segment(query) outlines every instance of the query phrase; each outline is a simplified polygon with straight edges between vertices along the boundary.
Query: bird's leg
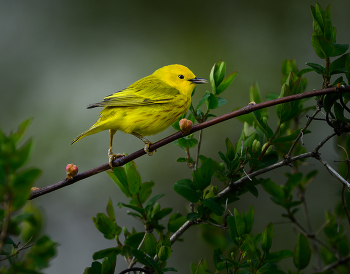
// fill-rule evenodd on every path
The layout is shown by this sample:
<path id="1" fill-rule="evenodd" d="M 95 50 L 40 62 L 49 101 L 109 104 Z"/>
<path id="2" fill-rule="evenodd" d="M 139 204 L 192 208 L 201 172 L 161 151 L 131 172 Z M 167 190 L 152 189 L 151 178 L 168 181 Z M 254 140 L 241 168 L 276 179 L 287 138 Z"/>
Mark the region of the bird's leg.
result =
<path id="1" fill-rule="evenodd" d="M 157 151 L 155 150 L 151 152 L 149 150 L 149 146 L 152 144 L 154 144 L 148 140 L 141 135 L 137 133 L 133 132 L 132 131 L 132 135 L 133 135 L 143 141 L 145 145 L 144 150 L 149 156 L 153 155 L 154 154 L 152 153 Z"/>
<path id="2" fill-rule="evenodd" d="M 110 147 L 108 151 L 109 165 L 110 165 L 112 170 L 113 170 L 113 161 L 117 158 L 125 156 L 125 154 L 118 154 L 114 155 L 112 151 L 112 149 L 113 137 L 116 132 L 116 130 L 109 129 L 111 130 L 109 130 L 110 134 Z"/>

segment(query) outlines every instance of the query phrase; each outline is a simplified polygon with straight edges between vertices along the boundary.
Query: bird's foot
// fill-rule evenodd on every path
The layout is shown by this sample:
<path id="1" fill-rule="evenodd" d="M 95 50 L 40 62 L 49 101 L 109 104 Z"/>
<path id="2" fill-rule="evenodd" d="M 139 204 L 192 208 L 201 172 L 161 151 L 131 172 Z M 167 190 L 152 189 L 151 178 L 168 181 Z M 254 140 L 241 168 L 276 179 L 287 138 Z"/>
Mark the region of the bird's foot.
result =
<path id="1" fill-rule="evenodd" d="M 148 141 L 146 142 L 145 143 L 144 151 L 150 156 L 152 156 L 154 152 L 158 151 L 156 150 L 150 152 L 149 150 L 149 146 L 154 143 L 151 143 L 153 142 Z"/>
<path id="2" fill-rule="evenodd" d="M 118 158 L 121 157 L 125 156 L 125 154 L 113 154 L 112 149 L 111 147 L 108 151 L 109 164 L 112 170 L 114 169 L 113 165 L 113 161 Z"/>

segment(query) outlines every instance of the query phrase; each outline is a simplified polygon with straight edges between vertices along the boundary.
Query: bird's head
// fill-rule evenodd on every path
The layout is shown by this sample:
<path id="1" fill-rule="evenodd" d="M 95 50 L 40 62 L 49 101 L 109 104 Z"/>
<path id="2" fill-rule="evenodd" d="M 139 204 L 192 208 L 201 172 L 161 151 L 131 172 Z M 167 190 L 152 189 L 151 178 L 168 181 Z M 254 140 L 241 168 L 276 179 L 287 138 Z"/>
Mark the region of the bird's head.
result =
<path id="1" fill-rule="evenodd" d="M 155 71 L 153 75 L 157 77 L 167 84 L 179 90 L 183 94 L 187 96 L 191 96 L 191 94 L 196 84 L 202 84 L 207 83 L 207 80 L 202 78 L 198 78 L 193 74 L 191 70 L 184 66 L 176 64 L 172 65 L 169 65 L 161 68 Z"/>

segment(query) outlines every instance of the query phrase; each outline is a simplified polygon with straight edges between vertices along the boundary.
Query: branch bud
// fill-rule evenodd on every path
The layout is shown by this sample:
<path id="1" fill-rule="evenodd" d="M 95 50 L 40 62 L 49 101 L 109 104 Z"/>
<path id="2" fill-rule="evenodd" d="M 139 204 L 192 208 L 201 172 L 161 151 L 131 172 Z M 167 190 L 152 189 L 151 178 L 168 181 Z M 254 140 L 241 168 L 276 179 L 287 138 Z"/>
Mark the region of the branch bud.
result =
<path id="1" fill-rule="evenodd" d="M 70 180 L 75 176 L 78 174 L 78 167 L 76 165 L 72 164 L 68 164 L 66 167 L 66 171 L 67 177 L 65 177 L 69 180 Z"/>
<path id="2" fill-rule="evenodd" d="M 260 140 L 259 142 L 256 138 L 253 142 L 252 147 L 252 152 L 255 153 L 260 153 L 261 145 Z"/>
<path id="3" fill-rule="evenodd" d="M 183 119 L 182 118 L 179 122 L 179 124 L 181 132 L 182 132 L 187 135 L 187 133 L 188 135 L 193 126 L 193 124 L 191 120 Z"/>

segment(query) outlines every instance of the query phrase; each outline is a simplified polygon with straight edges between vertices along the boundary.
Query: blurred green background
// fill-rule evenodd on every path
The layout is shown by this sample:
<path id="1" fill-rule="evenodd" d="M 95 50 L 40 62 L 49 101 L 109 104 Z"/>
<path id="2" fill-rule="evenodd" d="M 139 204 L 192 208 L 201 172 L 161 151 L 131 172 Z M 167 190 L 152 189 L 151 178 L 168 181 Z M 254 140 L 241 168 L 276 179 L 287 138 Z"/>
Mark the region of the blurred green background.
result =
<path id="1" fill-rule="evenodd" d="M 69 163 L 77 164 L 81 172 L 107 162 L 109 135 L 107 131 L 85 138 L 70 147 L 70 142 L 80 133 L 90 127 L 98 118 L 99 109 L 86 110 L 86 105 L 100 101 L 105 96 L 128 86 L 137 80 L 152 73 L 161 66 L 177 63 L 187 66 L 199 77 L 208 78 L 212 65 L 221 59 L 227 63 L 227 72 L 240 71 L 229 89 L 222 96 L 230 102 L 214 113 L 220 115 L 249 103 L 249 85 L 258 82 L 263 95 L 272 92 L 279 93 L 281 85 L 281 65 L 283 60 L 295 58 L 300 69 L 305 67 L 304 62 L 320 62 L 311 45 L 312 21 L 310 6 L 316 2 L 303 0 L 295 1 L 177 1 L 0 1 L 0 73 L 1 77 L 0 128 L 7 133 L 17 127 L 20 122 L 30 117 L 35 118 L 26 137 L 33 136 L 37 142 L 30 164 L 42 169 L 43 173 L 36 186 L 43 187 L 61 180 L 65 177 L 65 166 Z M 103 211 L 110 196 L 115 204 L 127 201 L 106 174 L 102 173 L 55 192 L 36 199 L 35 203 L 44 210 L 46 222 L 45 230 L 55 241 L 59 242 L 58 255 L 53 261 L 46 273 L 82 273 L 85 267 L 91 265 L 93 252 L 111 246 L 115 243 L 104 239 L 94 226 L 91 217 Z M 146 155 L 136 160 L 144 182 L 154 180 L 156 184 L 153 194 L 166 193 L 165 197 L 159 201 L 163 207 L 173 206 L 174 210 L 186 214 L 188 206 L 184 199 L 174 192 L 173 185 L 179 179 L 190 178 L 192 172 L 182 163 L 175 163 L 176 158 L 185 156 L 181 149 L 171 144 L 160 149 L 151 157 Z M 320 173 L 306 195 L 315 231 L 324 221 L 324 210 L 333 209 L 341 186 L 321 167 L 319 162 L 311 160 L 305 170 L 320 168 Z M 206 257 L 212 262 L 212 249 L 200 240 L 199 227 L 193 227 L 183 235 L 186 243 L 176 243 L 173 247 L 174 252 L 168 265 L 176 268 L 181 273 L 189 273 L 189 264 Z M 242 124 L 234 119 L 205 130 L 203 135 L 202 154 L 220 161 L 216 151 L 225 150 L 224 140 L 228 136 L 234 144 L 242 131 Z M 240 212 L 247 211 L 251 204 L 255 205 L 256 214 L 254 232 L 260 232 L 271 221 L 280 221 L 282 211 L 274 206 L 259 186 L 259 199 L 247 194 L 230 208 L 236 207 Z M 350 10 L 350 1 L 322 1 L 318 3 L 325 9 L 330 2 L 334 26 L 338 29 L 337 43 L 350 43 L 348 15 L 345 11 Z M 143 147 L 143 143 L 135 137 L 118 132 L 114 139 L 114 152 L 131 153 Z M 305 145 L 310 149 L 332 131 L 323 122 L 315 122 L 311 128 L 314 133 L 304 137 Z M 286 239 L 285 233 L 294 233 L 289 225 L 276 225 L 273 251 L 286 247 L 285 244 L 293 243 L 289 248 L 294 249 L 295 238 Z M 119 226 L 135 227 L 142 232 L 143 227 L 128 215 L 124 209 L 115 209 Z M 328 163 L 339 159 L 331 143 L 320 151 Z M 322 88 L 322 81 L 318 76 L 310 74 L 307 90 Z M 176 132 L 172 127 L 149 139 L 154 142 Z M 280 175 L 289 169 L 285 167 L 278 172 L 268 175 L 281 184 L 285 182 Z M 197 87 L 195 102 L 209 89 L 210 85 Z M 117 272 L 126 268 L 126 263 L 120 259 L 117 263 Z M 286 266 L 292 267 L 292 260 L 287 261 Z M 273 107 L 269 115 L 276 113 Z M 300 220 L 304 221 L 301 213 Z"/>

